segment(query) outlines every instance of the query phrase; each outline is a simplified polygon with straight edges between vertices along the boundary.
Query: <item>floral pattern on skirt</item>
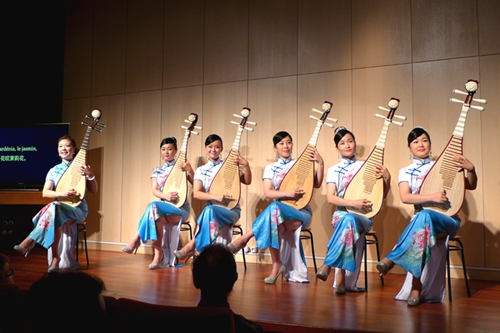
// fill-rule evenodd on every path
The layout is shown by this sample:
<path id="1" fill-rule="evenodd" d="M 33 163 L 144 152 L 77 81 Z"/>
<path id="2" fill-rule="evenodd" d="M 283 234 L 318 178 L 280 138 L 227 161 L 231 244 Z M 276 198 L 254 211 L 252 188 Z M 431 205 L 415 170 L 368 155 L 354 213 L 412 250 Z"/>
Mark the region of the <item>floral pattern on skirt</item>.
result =
<path id="1" fill-rule="evenodd" d="M 67 222 L 74 220 L 78 223 L 80 223 L 84 221 L 88 214 L 88 209 L 86 201 L 84 200 L 77 206 L 73 206 L 56 201 L 54 201 L 44 206 L 35 216 L 32 221 L 35 229 L 27 236 L 32 239 L 37 243 L 47 249 L 51 247 L 55 238 L 55 230 Z"/>
<path id="2" fill-rule="evenodd" d="M 234 209 L 230 210 L 224 207 L 212 205 L 207 205 L 198 218 L 197 222 L 198 226 L 197 233 L 195 237 L 196 250 L 200 251 L 208 245 L 216 242 L 220 235 L 221 229 L 226 226 L 231 226 L 238 221 L 240 217 L 241 210 L 238 205 Z"/>
<path id="3" fill-rule="evenodd" d="M 327 254 L 324 261 L 324 265 L 330 266 L 354 272 L 356 269 L 356 262 L 355 260 L 357 251 L 356 244 L 361 234 L 359 233 L 369 231 L 372 227 L 372 221 L 364 216 L 359 215 L 337 210 L 332 217 L 332 227 L 334 228 L 334 232 L 327 245 Z"/>
<path id="4" fill-rule="evenodd" d="M 423 270 L 431 255 L 432 249 L 436 243 L 436 235 L 442 233 L 446 233 L 452 237 L 456 235 L 460 226 L 459 220 L 431 210 L 423 210 L 413 216 L 409 224 L 400 237 L 397 244 L 387 256 L 387 258 L 403 268 L 417 278 L 420 278 Z"/>

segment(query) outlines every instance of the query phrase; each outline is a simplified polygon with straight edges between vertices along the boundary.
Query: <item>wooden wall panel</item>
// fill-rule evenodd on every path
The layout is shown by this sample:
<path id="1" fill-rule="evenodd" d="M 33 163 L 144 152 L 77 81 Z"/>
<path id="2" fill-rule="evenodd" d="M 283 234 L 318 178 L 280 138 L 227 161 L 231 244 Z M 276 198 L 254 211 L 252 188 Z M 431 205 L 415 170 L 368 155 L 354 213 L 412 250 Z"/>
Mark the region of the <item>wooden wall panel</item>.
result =
<path id="1" fill-rule="evenodd" d="M 159 158 L 160 152 L 159 145 L 161 141 L 160 133 L 161 117 L 161 91 L 153 91 L 126 95 L 124 114 L 124 134 L 123 151 L 122 206 L 122 219 L 121 242 L 127 242 L 137 231 L 138 221 L 149 203 L 155 199 L 151 191 L 150 178 L 152 169 L 159 165 Z"/>
<path id="2" fill-rule="evenodd" d="M 249 57 L 248 61 L 249 73 L 249 79 L 293 75 L 297 73 L 297 0 L 286 1 L 276 0 L 256 0 L 250 1 L 249 12 Z"/>
<path id="3" fill-rule="evenodd" d="M 350 1 L 335 0 L 299 0 L 298 5 L 298 73 L 301 74 L 337 70 L 351 69 L 352 42 L 351 39 L 352 32 L 351 11 L 351 5 Z"/>
<path id="4" fill-rule="evenodd" d="M 204 83 L 206 84 L 244 80 L 248 79 L 248 0 L 241 0 L 237 1 L 227 0 L 214 0 L 205 2 L 205 29 L 204 52 Z"/>
<path id="5" fill-rule="evenodd" d="M 481 151 L 482 165 L 482 169 L 477 168 L 483 188 L 484 196 L 482 201 L 484 212 L 484 219 L 476 222 L 485 224 L 485 266 L 500 268 L 500 205 L 498 205 L 498 198 L 500 198 L 500 172 L 498 171 L 500 163 L 500 157 L 498 153 L 500 150 L 500 115 L 498 111 L 500 103 L 500 61 L 500 55 L 491 56 L 481 57 L 480 62 L 481 83 L 480 81 L 481 90 L 479 97 L 484 98 L 488 100 L 488 104 L 484 105 L 486 109 L 481 113 L 481 131 L 482 147 Z M 476 135 L 480 134 L 475 131 Z"/>
<path id="6" fill-rule="evenodd" d="M 396 3 L 329 0 L 294 0 L 285 6 L 280 1 L 176 0 L 134 2 L 78 0 L 68 18 L 67 27 L 63 121 L 74 123 L 70 130 L 76 138 L 83 136 L 85 128 L 78 124 L 93 108 L 101 108 L 107 128 L 91 140 L 92 163 L 99 165 L 101 190 L 92 205 L 99 207 L 91 237 L 97 247 L 118 250 L 135 233 L 138 220 L 153 197 L 150 190 L 149 177 L 152 168 L 162 163 L 158 151 L 159 140 L 171 133 L 183 134 L 180 125 L 189 112 L 197 110 L 203 127 L 200 137 L 191 136 L 188 156 L 194 167 L 205 162 L 204 141 L 208 134 L 217 133 L 224 138 L 226 158 L 234 139 L 237 126 L 228 124 L 244 105 L 252 109 L 250 120 L 258 123 L 254 132 L 244 132 L 240 152 L 250 161 L 254 182 L 242 190 L 242 226 L 247 231 L 255 218 L 270 202 L 263 197 L 261 177 L 264 167 L 276 160 L 271 138 L 279 130 L 288 130 L 294 138 L 294 157 L 301 153 L 311 136 L 315 123 L 308 118 L 312 107 L 319 108 L 325 99 L 334 103 L 331 116 L 356 133 L 360 160 L 367 157 L 382 129 L 382 120 L 373 117 L 377 106 L 386 106 L 391 96 L 402 99 L 397 113 L 408 117 L 403 128 L 391 125 L 386 146 L 385 162 L 392 175 L 392 188 L 381 212 L 375 217 L 374 226 L 379 235 L 382 256 L 390 251 L 413 213 L 411 207 L 400 202 L 397 183 L 399 169 L 411 163 L 405 137 L 412 127 L 420 124 L 431 132 L 435 159 L 448 141 L 460 114 L 460 105 L 448 102 L 453 89 L 462 89 L 468 78 L 480 79 L 479 97 L 490 99 L 484 112 L 469 110 L 464 141 L 465 154 L 475 163 L 480 179 L 478 190 L 467 192 L 460 233 L 464 241 L 471 278 L 489 278 L 491 269 L 500 267 L 498 209 L 495 200 L 500 194 L 500 182 L 495 152 L 500 148 L 498 109 L 500 67 L 496 2 L 491 0 L 400 1 Z M 313 195 L 313 229 L 319 265 L 332 231 L 330 224 L 333 207 L 326 202 L 326 185 Z M 324 126 L 317 147 L 325 160 L 325 170 L 338 161 L 332 130 Z M 250 261 L 270 263 L 268 252 L 246 258 Z M 205 203 L 192 202 L 194 220 Z M 459 276 L 460 261 L 454 252 L 452 263 Z M 149 89 L 147 93 L 125 93 L 125 84 L 130 91 Z M 375 261 L 374 249 L 369 249 L 369 260 Z M 309 244 L 305 242 L 306 255 L 311 255 Z M 148 246 L 139 251 L 152 251 Z"/>
<path id="7" fill-rule="evenodd" d="M 126 54 L 127 12 L 127 3 L 119 0 L 111 0 L 109 1 L 96 1 L 94 19 L 94 27 L 92 57 L 92 96 L 99 96 L 109 94 L 125 93 Z"/>
<path id="8" fill-rule="evenodd" d="M 84 2 L 79 6 L 78 10 L 69 10 L 66 19 L 66 35 L 64 49 L 64 64 L 63 99 L 79 98 L 90 96 L 91 90 L 92 42 L 93 44 L 93 24 L 94 20 L 93 13 L 94 7 L 92 1 Z"/>
<path id="9" fill-rule="evenodd" d="M 116 207 L 121 207 L 122 202 L 123 174 L 124 160 L 131 159 L 128 153 L 124 159 L 123 141 L 124 137 L 124 95 L 107 96 L 92 98 L 90 110 L 99 109 L 102 113 L 100 123 L 107 125 L 100 133 L 94 132 L 90 140 L 91 154 L 99 154 L 100 158 L 95 158 L 97 165 L 89 161 L 98 180 L 99 190 L 97 194 L 89 196 L 89 216 L 87 223 L 88 238 L 98 242 L 129 242 L 120 238 L 123 218 L 122 210 Z M 93 220 L 92 215 L 96 213 L 98 214 Z M 94 199 L 91 203 L 90 196 Z M 99 200 L 97 203 L 94 197 Z"/>
<path id="10" fill-rule="evenodd" d="M 195 85 L 199 85 L 203 83 L 203 54 L 204 50 L 203 46 L 204 28 L 204 0 L 167 0 L 165 3 L 165 30 L 164 49 L 163 84 L 164 88 L 179 87 Z"/>
<path id="11" fill-rule="evenodd" d="M 497 32 L 500 31 L 500 20 L 498 19 L 500 16 L 500 6 L 497 0 L 478 0 L 479 34 L 479 54 L 484 55 L 500 53 L 500 34 Z"/>
<path id="12" fill-rule="evenodd" d="M 352 0 L 352 66 L 356 68 L 407 63 L 411 61 L 411 37 L 410 10 L 410 1 L 387 2 L 382 0 L 372 1 Z"/>
<path id="13" fill-rule="evenodd" d="M 472 56 L 478 54 L 478 40 L 477 5 L 475 1 L 461 0 L 448 0 L 440 1 L 425 0 L 421 1 L 411 1 L 411 8 L 412 40 L 413 60 L 415 62 Z"/>
<path id="14" fill-rule="evenodd" d="M 130 92 L 147 91 L 162 88 L 162 77 L 164 20 L 164 0 L 147 0 L 137 1 L 128 2 L 127 32 L 126 75 L 126 91 Z"/>

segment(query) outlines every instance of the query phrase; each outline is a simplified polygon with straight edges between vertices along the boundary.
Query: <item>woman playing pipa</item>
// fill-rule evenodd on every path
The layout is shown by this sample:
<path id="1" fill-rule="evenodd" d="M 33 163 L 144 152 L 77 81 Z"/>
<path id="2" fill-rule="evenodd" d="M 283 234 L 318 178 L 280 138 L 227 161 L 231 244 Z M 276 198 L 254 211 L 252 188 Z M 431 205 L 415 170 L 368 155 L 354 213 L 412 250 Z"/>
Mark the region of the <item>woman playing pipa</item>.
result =
<path id="1" fill-rule="evenodd" d="M 468 96 L 463 103 L 462 112 L 454 132 L 452 138 L 437 161 L 444 160 L 444 164 L 436 162 L 430 160 L 431 148 L 431 137 L 423 127 L 415 127 L 409 134 L 407 140 L 408 146 L 413 158 L 412 164 L 400 170 L 399 175 L 399 191 L 402 202 L 414 205 L 415 212 L 409 223 L 393 249 L 384 259 L 377 264 L 377 268 L 384 276 L 396 263 L 408 271 L 410 286 L 396 296 L 396 299 L 405 299 L 411 307 L 427 301 L 432 302 L 440 302 L 444 296 L 444 270 L 441 269 L 445 263 L 431 257 L 443 253 L 441 251 L 434 254 L 433 248 L 448 237 L 453 237 L 457 234 L 460 227 L 459 209 L 462 205 L 462 199 L 450 204 L 454 185 L 458 187 L 458 192 L 475 189 L 477 185 L 477 177 L 473 163 L 462 155 L 462 142 L 464 130 L 466 113 L 469 108 L 483 110 L 483 108 L 470 105 L 472 101 L 486 104 L 486 100 L 478 100 L 471 98 L 477 89 L 478 82 L 470 79 L 466 84 L 467 93 L 456 90 L 453 92 Z M 434 177 L 429 179 L 432 170 L 438 170 L 440 181 L 436 181 Z M 429 187 L 433 191 L 423 191 L 424 185 L 428 180 L 434 184 Z M 438 290 L 427 287 L 423 288 L 426 281 L 438 286 Z M 427 270 L 428 262 L 437 264 Z M 436 207 L 439 209 L 422 209 L 425 207 Z M 425 290 L 428 294 L 421 294 Z M 452 210 L 455 214 L 449 215 Z M 445 246 L 442 251 L 447 251 Z M 446 256 L 440 256 L 445 260 Z"/>
<path id="2" fill-rule="evenodd" d="M 152 261 L 149 265 L 149 269 L 154 269 L 174 266 L 175 260 L 174 251 L 178 248 L 180 225 L 189 218 L 190 210 L 190 204 L 187 198 L 187 182 L 192 184 L 194 172 L 186 156 L 188 140 L 192 132 L 194 128 L 202 129 L 195 126 L 198 119 L 197 114 L 191 114 L 187 121 L 192 124 L 188 127 L 181 126 L 186 130 L 180 154 L 176 160 L 176 156 L 178 149 L 176 137 L 168 137 L 163 139 L 160 144 L 160 153 L 164 161 L 163 165 L 153 169 L 150 179 L 151 183 L 151 188 L 153 195 L 160 199 L 149 204 L 138 223 L 138 231 L 129 242 L 127 246 L 121 250 L 126 253 L 136 253 L 141 241 L 145 243 L 149 240 L 153 241 L 154 256 Z M 169 183 L 169 179 L 174 180 Z"/>
<path id="3" fill-rule="evenodd" d="M 205 149 L 208 159 L 206 164 L 196 169 L 193 186 L 193 195 L 195 199 L 206 201 L 206 206 L 200 215 L 197 220 L 197 228 L 195 238 L 186 244 L 182 249 L 175 251 L 175 255 L 178 259 L 183 260 L 193 255 L 195 251 L 200 251 L 209 244 L 218 243 L 226 246 L 232 237 L 232 226 L 239 220 L 241 212 L 241 208 L 239 204 L 239 189 L 237 195 L 228 191 L 229 188 L 234 188 L 230 182 L 236 181 L 239 188 L 239 183 L 247 185 L 251 184 L 252 174 L 248 161 L 240 155 L 238 151 L 231 151 L 231 161 L 224 162 L 221 157 L 223 146 L 222 138 L 216 134 L 211 134 L 206 138 L 205 145 Z M 212 189 L 213 183 L 218 175 L 225 175 L 223 178 L 227 186 L 222 186 L 217 190 Z M 222 169 L 225 164 L 228 169 L 235 169 L 237 180 L 233 179 L 233 172 Z M 249 113 L 249 108 L 244 108 L 242 112 L 242 117 L 248 117 Z M 239 141 L 242 129 L 238 129 L 237 140 Z M 236 205 L 231 205 L 236 201 Z"/>
<path id="4" fill-rule="evenodd" d="M 360 264 L 364 248 L 364 233 L 372 229 L 372 219 L 360 214 L 347 212 L 346 206 L 359 211 L 369 211 L 373 203 L 361 194 L 358 198 L 345 199 L 345 192 L 351 181 L 358 173 L 365 163 L 356 159 L 356 141 L 353 133 L 344 127 L 337 127 L 333 139 L 338 151 L 342 158 L 341 162 L 329 168 L 327 175 L 327 201 L 337 207 L 332 217 L 332 225 L 334 232 L 327 246 L 328 251 L 323 264 L 317 272 L 315 277 L 326 282 L 332 267 L 338 268 L 334 285 L 336 294 L 344 294 L 346 290 L 358 291 L 356 285 L 360 270 Z M 373 177 L 382 181 L 385 191 L 379 195 L 384 196 L 389 192 L 390 183 L 390 173 L 382 163 L 373 163 Z M 349 274 L 346 277 L 346 270 Z"/>
<path id="5" fill-rule="evenodd" d="M 438 239 L 448 236 L 452 237 L 456 235 L 460 227 L 460 220 L 457 214 L 451 217 L 433 210 L 422 210 L 421 204 L 431 202 L 438 204 L 443 204 L 448 201 L 445 190 L 440 190 L 434 193 L 426 194 L 419 194 L 420 188 L 425 177 L 434 164 L 430 159 L 431 145 L 431 139 L 426 130 L 421 127 L 416 127 L 408 135 L 408 146 L 413 157 L 413 163 L 399 171 L 399 191 L 402 203 L 415 205 L 415 213 L 393 249 L 384 259 L 377 264 L 377 269 L 384 275 L 397 264 L 404 268 L 412 276 L 411 289 L 407 296 L 407 303 L 411 306 L 417 305 L 424 301 L 441 301 L 441 299 L 421 299 L 422 283 L 421 278 L 427 262 L 431 259 L 432 251 Z M 467 171 L 467 189 L 474 190 L 477 185 L 477 178 L 474 165 L 462 155 L 455 155 L 453 164 Z"/>
<path id="6" fill-rule="evenodd" d="M 97 193 L 98 185 L 95 175 L 90 166 L 86 164 L 85 151 L 87 147 L 89 134 L 95 127 L 102 113 L 98 110 L 94 110 L 91 117 L 87 116 L 88 119 L 92 119 L 92 124 L 88 125 L 87 134 L 79 152 L 75 140 L 66 134 L 59 139 L 57 149 L 62 162 L 51 168 L 47 174 L 42 194 L 44 198 L 51 198 L 55 200 L 44 206 L 33 219 L 34 229 L 20 244 L 13 248 L 27 256 L 37 243 L 49 250 L 48 254 L 49 264 L 48 272 L 60 269 L 80 269 L 81 265 L 74 259 L 76 224 L 84 222 L 88 214 L 88 207 L 84 196 L 85 192 Z M 68 244 L 60 244 L 63 228 L 67 227 L 70 232 Z M 64 177 L 73 179 L 66 186 L 60 186 Z M 76 156 L 80 156 L 77 160 Z"/>
<path id="7" fill-rule="evenodd" d="M 273 148 L 277 155 L 278 161 L 265 167 L 263 177 L 264 194 L 266 198 L 274 200 L 256 219 L 252 224 L 252 228 L 227 246 L 234 254 L 245 246 L 252 237 L 256 238 L 257 246 L 260 250 L 268 248 L 272 259 L 272 269 L 269 276 L 263 280 L 268 284 L 274 284 L 281 274 L 291 282 L 309 282 L 307 275 L 307 267 L 300 239 L 300 230 L 310 227 L 312 220 L 312 210 L 308 204 L 312 190 L 321 186 L 324 172 L 324 163 L 323 159 L 315 147 L 321 126 L 326 119 L 332 104 L 326 101 L 323 105 L 323 112 L 312 109 L 323 114 L 321 119 L 311 117 L 319 122 L 309 144 L 299 159 L 292 159 L 293 142 L 292 137 L 287 131 L 280 131 L 273 136 Z M 293 171 L 296 183 L 285 189 L 282 182 Z M 300 158 L 304 167 L 297 171 L 296 167 Z"/>

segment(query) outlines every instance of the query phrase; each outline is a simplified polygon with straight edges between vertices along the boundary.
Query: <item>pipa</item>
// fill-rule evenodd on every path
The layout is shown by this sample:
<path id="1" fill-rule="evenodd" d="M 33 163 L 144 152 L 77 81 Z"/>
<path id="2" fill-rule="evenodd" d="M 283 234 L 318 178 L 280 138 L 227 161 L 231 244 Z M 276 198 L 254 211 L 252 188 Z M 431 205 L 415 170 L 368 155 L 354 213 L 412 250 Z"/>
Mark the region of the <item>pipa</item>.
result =
<path id="1" fill-rule="evenodd" d="M 461 101 L 452 97 L 449 101 L 463 104 L 461 113 L 454 131 L 448 143 L 424 179 L 419 192 L 421 194 L 430 194 L 445 190 L 448 200 L 445 204 L 431 203 L 422 204 L 422 209 L 429 209 L 450 216 L 456 215 L 460 210 L 464 201 L 466 188 L 464 170 L 457 166 L 453 159 L 455 154 L 463 155 L 463 138 L 467 113 L 470 108 L 483 111 L 484 107 L 475 106 L 471 105 L 472 101 L 479 103 L 488 103 L 483 99 L 474 99 L 473 97 L 478 88 L 478 81 L 474 80 L 468 80 L 465 86 L 467 93 L 454 88 L 453 92 L 462 95 L 466 95 L 465 101 Z"/>
<path id="2" fill-rule="evenodd" d="M 243 130 L 253 131 L 253 129 L 245 126 L 247 124 L 255 126 L 257 123 L 248 121 L 251 109 L 245 106 L 241 111 L 241 115 L 233 114 L 234 117 L 241 118 L 241 122 L 239 123 L 232 121 L 229 123 L 238 125 L 237 133 L 230 152 L 228 156 L 224 161 L 222 166 L 214 177 L 209 190 L 209 193 L 216 194 L 223 194 L 227 197 L 223 202 L 213 201 L 213 205 L 221 206 L 231 210 L 238 204 L 241 192 L 241 187 L 239 169 L 236 160 L 239 154 L 240 143 Z"/>
<path id="3" fill-rule="evenodd" d="M 56 192 L 64 192 L 70 189 L 75 189 L 77 193 L 77 196 L 67 197 L 58 197 L 57 200 L 63 203 L 77 207 L 84 198 L 86 190 L 86 180 L 85 175 L 81 174 L 80 167 L 86 165 L 87 157 L 87 150 L 91 132 L 94 130 L 101 132 L 103 131 L 95 126 L 99 126 L 105 128 L 105 124 L 100 124 L 99 120 L 102 114 L 100 110 L 93 110 L 90 117 L 88 114 L 85 118 L 92 121 L 89 123 L 83 122 L 80 124 L 88 126 L 85 134 L 84 139 L 77 154 L 74 158 L 71 164 L 61 177 L 61 178 L 56 186 Z"/>
<path id="4" fill-rule="evenodd" d="M 325 123 L 326 118 L 327 119 L 333 122 L 337 122 L 337 119 L 328 118 L 328 114 L 330 113 L 332 106 L 331 102 L 325 101 L 322 105 L 322 111 L 313 108 L 312 111 L 322 114 L 321 119 L 310 115 L 310 118 L 318 121 L 312 136 L 307 146 L 284 177 L 279 187 L 279 191 L 285 191 L 297 188 L 303 190 L 304 192 L 303 196 L 298 199 L 293 198 L 289 199 L 281 199 L 280 201 L 299 210 L 308 205 L 312 197 L 314 186 L 314 161 L 311 160 L 311 154 L 314 150 L 316 146 L 319 134 L 323 124 L 333 128 L 333 124 Z"/>
<path id="5" fill-rule="evenodd" d="M 180 208 L 186 201 L 188 192 L 187 177 L 186 172 L 181 169 L 180 162 L 186 162 L 187 158 L 187 148 L 189 139 L 191 133 L 198 135 L 198 133 L 193 131 L 193 129 L 202 129 L 201 127 L 197 127 L 196 124 L 198 120 L 198 115 L 194 113 L 191 113 L 185 123 L 190 123 L 190 127 L 181 126 L 181 128 L 185 129 L 185 133 L 179 155 L 170 173 L 165 181 L 162 192 L 165 193 L 174 192 L 178 192 L 178 200 L 175 202 L 164 201 Z"/>
<path id="6" fill-rule="evenodd" d="M 407 117 L 394 115 L 399 105 L 399 99 L 391 98 L 388 104 L 390 110 L 379 106 L 378 109 L 389 112 L 387 116 L 375 114 L 376 118 L 384 118 L 384 124 L 378 140 L 372 151 L 361 167 L 351 180 L 344 193 L 344 199 L 353 200 L 365 199 L 369 200 L 372 204 L 369 209 L 365 210 L 358 209 L 354 207 L 346 207 L 348 212 L 364 216 L 368 218 L 373 218 L 380 210 L 383 202 L 384 182 L 382 178 L 377 178 L 376 173 L 376 164 L 383 164 L 384 158 L 385 144 L 389 127 L 392 122 L 399 126 L 403 126 L 403 123 L 392 120 L 394 117 L 405 121 Z"/>

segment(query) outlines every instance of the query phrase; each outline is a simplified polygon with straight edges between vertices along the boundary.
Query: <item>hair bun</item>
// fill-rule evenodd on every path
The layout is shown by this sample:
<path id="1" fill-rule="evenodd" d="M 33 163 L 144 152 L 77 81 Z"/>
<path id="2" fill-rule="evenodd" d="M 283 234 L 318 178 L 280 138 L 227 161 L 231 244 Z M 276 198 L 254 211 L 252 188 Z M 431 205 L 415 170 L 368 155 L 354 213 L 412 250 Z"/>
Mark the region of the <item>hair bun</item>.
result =
<path id="1" fill-rule="evenodd" d="M 334 135 L 336 135 L 339 131 L 343 130 L 347 130 L 344 126 L 341 126 L 337 127 L 334 131 Z"/>

